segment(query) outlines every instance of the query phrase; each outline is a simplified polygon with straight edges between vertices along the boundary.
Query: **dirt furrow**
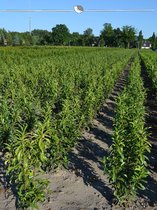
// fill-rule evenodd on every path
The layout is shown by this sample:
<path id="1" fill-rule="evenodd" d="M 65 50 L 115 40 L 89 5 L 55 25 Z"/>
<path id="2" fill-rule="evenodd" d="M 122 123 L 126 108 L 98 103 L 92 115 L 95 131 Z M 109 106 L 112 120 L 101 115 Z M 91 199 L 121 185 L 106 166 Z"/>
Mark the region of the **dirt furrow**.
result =
<path id="1" fill-rule="evenodd" d="M 89 130 L 84 132 L 82 137 L 79 141 L 77 148 L 75 148 L 69 156 L 70 162 L 68 170 L 63 170 L 51 175 L 48 175 L 48 179 L 51 180 L 50 187 L 53 193 L 49 196 L 49 202 L 46 201 L 44 206 L 40 207 L 43 210 L 96 210 L 111 209 L 111 202 L 113 197 L 113 193 L 110 186 L 106 175 L 104 175 L 102 161 L 103 157 L 107 155 L 107 151 L 112 141 L 113 123 L 115 112 L 115 101 L 118 95 L 123 89 L 127 80 L 128 75 L 131 63 L 131 60 L 125 70 L 116 84 L 114 89 L 107 100 L 106 100 L 97 116 L 93 121 L 92 125 Z"/>

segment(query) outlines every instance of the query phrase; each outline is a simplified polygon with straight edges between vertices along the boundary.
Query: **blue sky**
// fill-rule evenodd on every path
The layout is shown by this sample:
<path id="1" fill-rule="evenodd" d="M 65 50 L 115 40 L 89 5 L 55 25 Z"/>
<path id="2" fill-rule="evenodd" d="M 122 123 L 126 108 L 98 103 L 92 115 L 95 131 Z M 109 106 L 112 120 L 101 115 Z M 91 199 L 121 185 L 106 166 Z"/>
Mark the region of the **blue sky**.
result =
<path id="1" fill-rule="evenodd" d="M 26 1 L 16 0 L 12 1 L 8 0 L 0 0 L 0 10 L 7 9 L 63 9 L 71 10 L 76 5 L 82 5 L 86 9 L 155 9 L 155 12 L 149 13 L 93 13 L 85 12 L 81 14 L 78 14 L 74 12 L 70 13 L 0 13 L 0 28 L 4 28 L 11 31 L 18 31 L 20 32 L 29 30 L 29 16 L 32 20 L 32 29 L 46 29 L 50 31 L 57 24 L 66 24 L 71 32 L 78 32 L 83 33 L 83 31 L 90 27 L 92 28 L 95 35 L 99 35 L 104 23 L 111 23 L 114 28 L 121 27 L 125 25 L 130 25 L 135 27 L 138 31 L 142 30 L 145 37 L 146 38 L 150 37 L 154 31 L 157 35 L 157 0 L 56 0 L 24 0 Z"/>

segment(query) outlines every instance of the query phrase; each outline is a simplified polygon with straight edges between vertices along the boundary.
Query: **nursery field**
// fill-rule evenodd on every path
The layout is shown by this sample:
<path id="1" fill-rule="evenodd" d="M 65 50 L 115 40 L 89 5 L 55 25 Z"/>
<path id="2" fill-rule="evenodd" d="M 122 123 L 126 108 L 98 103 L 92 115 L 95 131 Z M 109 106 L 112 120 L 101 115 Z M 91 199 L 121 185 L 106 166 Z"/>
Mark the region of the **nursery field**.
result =
<path id="1" fill-rule="evenodd" d="M 157 118 L 156 104 L 157 96 L 157 53 L 149 51 L 140 51 L 119 49 L 68 47 L 8 47 L 4 48 L 0 48 L 0 155 L 1 159 L 0 166 L 0 186 L 6 194 L 9 189 L 14 197 L 14 207 L 7 207 L 1 209 L 23 209 L 36 208 L 57 210 L 62 209 L 82 209 L 80 207 L 58 206 L 54 207 L 54 203 L 48 202 L 53 193 L 52 183 L 56 181 L 51 175 L 51 180 L 45 175 L 53 173 L 55 178 L 55 171 L 64 167 L 64 170 L 73 171 L 82 164 L 79 160 L 75 166 L 73 156 L 74 148 L 78 151 L 78 147 L 82 141 L 80 140 L 84 134 L 90 133 L 94 125 L 93 120 L 98 119 L 103 109 L 105 101 L 109 99 L 117 84 L 120 84 L 114 97 L 114 110 L 113 121 L 110 128 L 112 132 L 109 145 L 105 148 L 104 152 L 98 150 L 92 153 L 93 157 L 93 164 L 98 164 L 94 156 L 102 154 L 99 161 L 105 178 L 109 180 L 108 185 L 111 189 L 113 195 L 121 209 L 134 200 L 139 191 L 147 191 L 147 181 L 151 175 L 151 169 L 155 174 L 155 167 L 156 161 L 154 157 L 157 152 L 156 126 Z M 106 145 L 106 135 L 102 136 L 102 140 Z M 70 165 L 74 165 L 75 169 L 69 169 Z M 102 121 L 103 125 L 107 124 L 106 120 Z M 98 209 L 104 209 L 102 204 Z M 90 138 L 84 142 L 91 142 Z M 153 165 L 149 166 L 153 158 Z M 153 179 L 157 179 L 156 173 Z M 154 206 L 157 200 L 153 200 Z M 83 208 L 90 208 L 88 205 Z M 39 203 L 44 203 L 44 207 Z M 86 148 L 88 152 L 90 148 Z M 46 200 L 49 204 L 45 204 Z M 84 169 L 79 168 L 80 171 Z"/>

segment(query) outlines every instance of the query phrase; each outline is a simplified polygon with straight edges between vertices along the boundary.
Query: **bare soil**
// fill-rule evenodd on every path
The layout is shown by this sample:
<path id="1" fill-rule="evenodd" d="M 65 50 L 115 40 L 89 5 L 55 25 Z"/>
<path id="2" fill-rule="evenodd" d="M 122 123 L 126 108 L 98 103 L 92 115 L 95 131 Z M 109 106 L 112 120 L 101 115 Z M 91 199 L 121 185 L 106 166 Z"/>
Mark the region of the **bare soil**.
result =
<path id="1" fill-rule="evenodd" d="M 40 205 L 40 210 L 124 210 L 122 209 L 131 210 L 157 210 L 157 150 L 156 146 L 157 138 L 156 125 L 157 113 L 157 107 L 154 100 L 154 96 L 148 97 L 146 106 L 148 111 L 147 116 L 147 125 L 149 125 L 151 134 L 150 139 L 152 146 L 151 154 L 149 156 L 149 163 L 150 175 L 148 178 L 145 191 L 139 191 L 136 200 L 125 207 L 115 205 L 114 200 L 113 191 L 109 183 L 107 176 L 104 174 L 102 160 L 107 154 L 112 141 L 113 126 L 115 113 L 115 101 L 118 95 L 123 89 L 125 85 L 130 66 L 130 62 L 121 76 L 112 92 L 107 100 L 106 100 L 97 116 L 93 121 L 88 131 L 84 131 L 82 138 L 78 140 L 78 144 L 76 148 L 75 147 L 69 156 L 70 162 L 68 168 L 45 174 L 44 176 L 50 181 L 49 188 L 51 192 L 47 197 L 42 205 Z M 15 210 L 15 197 L 10 193 L 5 191 L 5 185 L 3 177 L 3 170 L 1 173 L 0 181 L 1 179 L 0 196 L 0 210 Z M 3 160 L 0 166 L 3 167 Z"/>

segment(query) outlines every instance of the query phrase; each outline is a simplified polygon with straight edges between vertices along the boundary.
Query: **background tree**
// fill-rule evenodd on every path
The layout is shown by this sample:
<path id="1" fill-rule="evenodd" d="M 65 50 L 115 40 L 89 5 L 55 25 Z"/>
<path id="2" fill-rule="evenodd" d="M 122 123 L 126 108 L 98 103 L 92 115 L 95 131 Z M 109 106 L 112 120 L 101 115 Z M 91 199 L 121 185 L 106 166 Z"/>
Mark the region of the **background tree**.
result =
<path id="1" fill-rule="evenodd" d="M 6 36 L 7 44 L 8 45 L 12 45 L 12 37 L 11 32 L 7 32 Z"/>
<path id="2" fill-rule="evenodd" d="M 113 30 L 114 34 L 113 39 L 113 43 L 114 47 L 124 47 L 122 36 L 122 30 L 121 32 L 120 28 L 117 28 Z"/>
<path id="3" fill-rule="evenodd" d="M 2 31 L 0 31 L 0 45 L 3 45 L 4 42 L 3 35 Z"/>
<path id="4" fill-rule="evenodd" d="M 80 34 L 77 32 L 73 32 L 70 37 L 70 45 L 74 46 L 78 46 L 79 44 Z"/>
<path id="5" fill-rule="evenodd" d="M 138 38 L 137 36 L 138 42 L 138 48 L 141 49 L 143 42 L 143 40 L 142 29 L 139 33 Z"/>
<path id="6" fill-rule="evenodd" d="M 103 25 L 104 27 L 100 34 L 100 38 L 103 39 L 104 39 L 105 43 L 105 45 L 109 46 L 107 47 L 112 47 L 114 42 L 113 39 L 114 41 L 114 33 L 113 28 L 111 24 L 112 23 L 106 23 Z"/>
<path id="7" fill-rule="evenodd" d="M 23 32 L 16 32 L 7 31 L 3 28 L 0 28 L 0 45 L 4 46 L 7 45 L 24 45 L 28 46 L 33 45 L 61 45 L 84 46 L 98 46 L 119 47 L 126 47 L 124 48 L 136 47 L 141 48 L 143 40 L 143 35 L 141 30 L 136 37 L 136 31 L 134 27 L 126 25 L 121 28 L 113 28 L 110 23 L 105 23 L 101 31 L 99 36 L 94 36 L 92 28 L 88 28 L 81 34 L 77 32 L 70 33 L 69 30 L 65 24 L 59 24 L 52 28 L 52 32 L 46 30 L 40 29 L 36 29 L 32 30 L 31 35 L 29 31 Z M 150 41 L 152 45 L 152 49 L 156 49 L 157 45 L 157 37 L 154 32 L 153 35 L 146 41 Z"/>
<path id="8" fill-rule="evenodd" d="M 154 31 L 153 34 L 149 39 L 152 45 L 152 49 L 155 50 L 157 45 L 157 38 Z"/>
<path id="9" fill-rule="evenodd" d="M 20 38 L 18 34 L 19 33 L 14 33 L 12 43 L 13 46 L 19 46 L 20 44 Z"/>
<path id="10" fill-rule="evenodd" d="M 70 39 L 70 35 L 68 27 L 64 24 L 57 24 L 56 26 L 52 28 L 52 41 L 54 45 L 65 45 L 69 44 Z"/>
<path id="11" fill-rule="evenodd" d="M 104 39 L 102 38 L 100 38 L 99 43 L 99 47 L 104 47 L 105 43 Z"/>
<path id="12" fill-rule="evenodd" d="M 35 44 L 40 45 L 44 45 L 51 44 L 51 32 L 50 32 L 46 30 L 36 29 L 34 30 L 33 30 L 31 34 L 32 34 L 33 38 L 34 45 Z"/>
<path id="13" fill-rule="evenodd" d="M 86 46 L 92 46 L 93 43 L 94 45 L 94 40 L 93 29 L 89 28 L 88 28 L 84 31 L 83 36 L 84 34 L 84 41 Z"/>
<path id="14" fill-rule="evenodd" d="M 0 29 L 0 45 L 6 46 L 7 44 L 7 31 L 3 28 L 4 29 Z"/>
<path id="15" fill-rule="evenodd" d="M 135 41 L 136 29 L 134 27 L 126 25 L 127 26 L 123 26 L 122 29 L 122 34 L 123 40 L 125 47 L 126 48 L 130 48 L 132 42 L 133 43 Z"/>
<path id="16" fill-rule="evenodd" d="M 100 37 L 98 36 L 93 36 L 93 46 L 100 46 Z M 103 46 L 104 46 L 104 45 L 103 44 Z"/>

